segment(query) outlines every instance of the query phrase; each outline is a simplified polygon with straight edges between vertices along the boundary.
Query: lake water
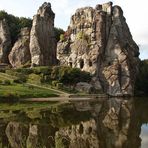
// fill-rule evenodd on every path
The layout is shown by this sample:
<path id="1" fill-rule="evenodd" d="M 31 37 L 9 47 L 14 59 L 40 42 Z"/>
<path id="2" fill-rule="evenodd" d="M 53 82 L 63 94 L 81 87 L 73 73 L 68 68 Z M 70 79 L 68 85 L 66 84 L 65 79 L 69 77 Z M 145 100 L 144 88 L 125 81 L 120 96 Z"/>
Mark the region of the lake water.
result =
<path id="1" fill-rule="evenodd" d="M 148 148 L 148 124 L 147 126 L 148 118 L 148 99 L 141 98 L 134 100 L 136 99 L 111 98 L 111 99 L 99 101 L 98 100 L 84 101 L 75 101 L 68 103 L 32 103 L 10 104 L 0 104 L 0 148 L 140 148 Z"/>

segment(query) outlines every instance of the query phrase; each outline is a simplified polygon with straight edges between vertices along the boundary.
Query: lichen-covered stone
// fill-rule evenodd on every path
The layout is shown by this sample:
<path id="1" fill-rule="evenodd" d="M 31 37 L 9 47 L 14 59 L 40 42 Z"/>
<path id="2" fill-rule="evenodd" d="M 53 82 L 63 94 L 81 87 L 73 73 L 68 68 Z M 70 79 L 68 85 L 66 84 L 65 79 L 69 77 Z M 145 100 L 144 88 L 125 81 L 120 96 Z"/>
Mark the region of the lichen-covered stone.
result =
<path id="1" fill-rule="evenodd" d="M 32 65 L 38 65 L 36 66 L 47 65 L 52 65 L 56 63 L 56 42 L 54 32 L 54 19 L 55 15 L 52 10 L 51 8 L 51 4 L 45 2 L 39 9 L 37 13 L 33 18 L 33 23 L 30 36 L 30 45 L 31 59 Z"/>
<path id="2" fill-rule="evenodd" d="M 99 79 L 104 92 L 112 96 L 121 96 L 128 95 L 132 96 L 134 91 L 134 85 L 137 73 L 138 73 L 139 60 L 138 55 L 139 57 L 139 49 L 137 45 L 134 41 L 130 32 L 128 26 L 124 17 L 122 9 L 118 6 L 113 6 L 111 2 L 100 5 L 97 5 L 95 9 L 91 7 L 87 7 L 83 8 L 77 10 L 75 14 L 71 17 L 70 26 L 68 27 L 66 39 L 63 41 L 59 41 L 57 48 L 57 57 L 61 65 L 68 65 L 72 67 L 76 67 L 80 68 L 85 71 L 87 71 L 94 75 L 98 79 Z"/>
<path id="3" fill-rule="evenodd" d="M 8 25 L 5 19 L 1 20 L 0 21 L 0 63 L 4 63 L 9 64 L 8 55 L 11 49 L 11 39 Z"/>
<path id="4" fill-rule="evenodd" d="M 24 64 L 32 62 L 31 61 L 31 56 L 29 47 L 30 35 L 30 29 L 28 28 L 23 28 L 21 31 L 20 35 L 18 39 L 14 45 L 9 55 L 9 60 L 12 66 L 13 67 L 17 68 L 23 66 Z"/>

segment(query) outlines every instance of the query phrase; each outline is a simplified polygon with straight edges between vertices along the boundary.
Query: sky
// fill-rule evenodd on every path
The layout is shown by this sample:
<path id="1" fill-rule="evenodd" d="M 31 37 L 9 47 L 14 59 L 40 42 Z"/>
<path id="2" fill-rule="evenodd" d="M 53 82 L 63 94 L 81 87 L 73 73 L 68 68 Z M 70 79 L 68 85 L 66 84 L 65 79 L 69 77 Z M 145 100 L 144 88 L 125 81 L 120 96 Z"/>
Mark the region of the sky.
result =
<path id="1" fill-rule="evenodd" d="M 100 4 L 110 1 L 108 0 L 0 0 L 0 10 L 4 10 L 8 13 L 21 17 L 28 17 L 32 18 L 36 13 L 38 8 L 42 5 L 42 3 L 46 1 L 51 3 L 52 9 L 56 15 L 55 16 L 55 26 L 58 27 L 63 28 L 65 31 L 70 22 L 70 19 L 71 15 L 75 13 L 76 9 L 81 7 L 90 6 L 94 7 L 98 4 Z M 126 21 L 129 27 L 132 34 L 133 38 L 140 48 L 140 58 L 143 59 L 148 59 L 148 21 L 147 17 L 148 13 L 147 2 L 146 0 L 142 0 L 138 1 L 134 0 L 112 0 L 112 1 L 114 5 L 118 5 L 122 7 Z"/>

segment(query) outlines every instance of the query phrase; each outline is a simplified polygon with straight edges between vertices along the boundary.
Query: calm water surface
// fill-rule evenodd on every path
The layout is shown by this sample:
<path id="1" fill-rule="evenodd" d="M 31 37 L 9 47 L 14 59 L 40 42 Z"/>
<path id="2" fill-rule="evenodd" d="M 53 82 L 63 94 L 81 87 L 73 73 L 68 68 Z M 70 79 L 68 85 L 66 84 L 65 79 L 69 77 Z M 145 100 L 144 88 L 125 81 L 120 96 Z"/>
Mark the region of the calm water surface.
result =
<path id="1" fill-rule="evenodd" d="M 89 101 L 65 103 L 39 103 L 5 104 L 0 104 L 0 148 L 140 148 L 148 148 L 148 124 L 147 126 L 148 118 L 148 99 L 144 99 L 142 98 L 134 100 L 132 99 L 113 98 L 103 101 L 99 101 L 95 100 Z"/>

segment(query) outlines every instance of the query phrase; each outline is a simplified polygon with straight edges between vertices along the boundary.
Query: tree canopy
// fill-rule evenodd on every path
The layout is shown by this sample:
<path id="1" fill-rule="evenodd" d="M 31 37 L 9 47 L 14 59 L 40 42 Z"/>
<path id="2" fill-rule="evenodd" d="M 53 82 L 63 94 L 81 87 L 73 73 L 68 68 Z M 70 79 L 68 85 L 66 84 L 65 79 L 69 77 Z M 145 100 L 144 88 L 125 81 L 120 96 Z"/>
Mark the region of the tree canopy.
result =
<path id="1" fill-rule="evenodd" d="M 148 95 L 148 60 L 144 60 L 140 62 L 140 65 L 139 74 L 136 81 L 135 90 L 135 94 Z"/>
<path id="2" fill-rule="evenodd" d="M 14 44 L 18 37 L 18 35 L 20 32 L 21 28 L 27 27 L 31 28 L 32 24 L 32 19 L 23 17 L 20 17 L 20 18 L 13 15 L 9 14 L 8 13 L 4 11 L 0 11 L 0 20 L 1 20 L 5 19 L 7 22 L 10 30 L 12 45 Z"/>

